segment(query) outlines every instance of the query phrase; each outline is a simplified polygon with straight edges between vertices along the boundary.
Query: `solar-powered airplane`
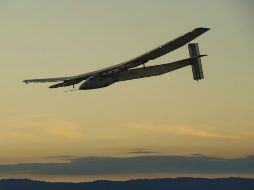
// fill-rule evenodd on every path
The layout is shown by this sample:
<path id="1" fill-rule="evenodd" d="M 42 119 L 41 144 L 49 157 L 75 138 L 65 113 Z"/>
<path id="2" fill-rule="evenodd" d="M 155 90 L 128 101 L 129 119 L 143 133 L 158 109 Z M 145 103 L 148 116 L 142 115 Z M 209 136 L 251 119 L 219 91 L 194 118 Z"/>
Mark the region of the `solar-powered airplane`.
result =
<path id="1" fill-rule="evenodd" d="M 200 27 L 193 30 L 181 36 L 158 47 L 141 55 L 130 60 L 107 68 L 101 69 L 96 71 L 74 76 L 68 77 L 37 79 L 24 80 L 23 82 L 27 83 L 31 83 L 58 82 L 58 83 L 51 86 L 48 88 L 56 88 L 69 86 L 73 86 L 81 82 L 83 83 L 79 86 L 79 90 L 84 90 L 101 88 L 106 87 L 112 84 L 117 82 L 130 80 L 142 78 L 155 76 L 163 74 L 191 65 L 192 67 L 193 76 L 194 80 L 200 80 L 204 78 L 201 62 L 200 58 L 207 55 L 200 55 L 199 50 L 198 44 L 194 43 L 188 44 L 190 58 L 185 59 L 170 63 L 165 64 L 146 67 L 145 65 L 148 61 L 153 60 L 157 58 L 175 50 L 183 46 L 191 41 L 209 30 L 209 28 L 204 28 Z M 143 68 L 134 68 L 139 66 L 143 64 Z"/>

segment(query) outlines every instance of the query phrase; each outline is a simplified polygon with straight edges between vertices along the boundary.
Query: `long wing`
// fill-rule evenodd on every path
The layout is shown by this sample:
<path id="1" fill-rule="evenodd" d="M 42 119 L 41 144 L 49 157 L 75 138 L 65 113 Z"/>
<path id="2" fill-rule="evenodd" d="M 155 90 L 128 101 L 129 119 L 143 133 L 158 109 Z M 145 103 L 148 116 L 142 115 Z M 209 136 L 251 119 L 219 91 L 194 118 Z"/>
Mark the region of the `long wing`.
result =
<path id="1" fill-rule="evenodd" d="M 22 82 L 29 83 L 38 83 L 53 82 L 58 82 L 67 80 L 71 77 L 61 77 L 57 78 L 51 78 L 37 79 L 33 79 L 25 80 Z"/>
<path id="2" fill-rule="evenodd" d="M 106 68 L 92 72 L 75 76 L 71 77 L 54 78 L 50 79 L 51 78 L 45 79 L 36 79 L 24 80 L 25 83 L 36 82 L 55 82 L 62 81 L 64 82 L 53 86 L 53 88 L 72 85 L 80 82 L 80 81 L 88 79 L 90 76 L 95 75 L 100 75 L 105 76 L 127 70 L 131 68 L 133 68 L 143 64 L 149 61 L 157 58 L 175 50 L 183 46 L 191 41 L 209 30 L 209 28 L 204 28 L 200 27 L 202 28 L 197 28 L 179 37 L 160 46 L 141 55 L 123 63 Z"/>
<path id="3" fill-rule="evenodd" d="M 130 68 L 135 67 L 147 62 L 150 60 L 152 60 L 164 55 L 177 49 L 183 46 L 191 41 L 209 30 L 209 28 L 197 28 L 181 36 L 162 45 L 139 56 L 124 63 L 122 64 Z"/>
<path id="4" fill-rule="evenodd" d="M 209 30 L 211 30 L 208 28 L 197 28 L 181 36 L 162 45 L 139 56 L 132 59 L 128 61 L 106 68 L 93 72 L 85 74 L 72 77 L 71 79 L 75 79 L 84 77 L 84 80 L 90 77 L 91 75 L 96 74 L 103 74 L 105 75 L 110 74 L 121 71 L 128 70 L 128 69 L 136 67 L 145 63 L 149 61 L 157 58 L 175 50 L 183 46 L 191 41 Z"/>

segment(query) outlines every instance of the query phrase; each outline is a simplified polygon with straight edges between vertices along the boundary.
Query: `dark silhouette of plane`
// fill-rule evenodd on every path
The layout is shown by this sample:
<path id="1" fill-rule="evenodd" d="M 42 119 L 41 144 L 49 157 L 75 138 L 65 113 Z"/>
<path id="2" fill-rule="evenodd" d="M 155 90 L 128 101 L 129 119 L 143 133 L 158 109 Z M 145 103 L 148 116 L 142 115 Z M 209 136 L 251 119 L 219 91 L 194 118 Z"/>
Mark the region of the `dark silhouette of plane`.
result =
<path id="1" fill-rule="evenodd" d="M 95 89 L 105 87 L 117 82 L 130 80 L 148 77 L 157 76 L 163 74 L 191 65 L 192 67 L 193 76 L 194 80 L 200 80 L 204 78 L 201 62 L 200 58 L 207 55 L 200 55 L 199 48 L 197 43 L 193 43 L 188 45 L 189 48 L 190 58 L 185 59 L 170 63 L 159 65 L 146 67 L 145 65 L 148 61 L 153 60 L 177 49 L 183 46 L 191 41 L 209 30 L 209 28 L 204 28 L 200 27 L 193 30 L 181 36 L 158 47 L 145 53 L 130 60 L 110 67 L 87 73 L 75 76 L 67 77 L 50 78 L 38 79 L 34 79 L 24 80 L 23 82 L 27 83 L 31 83 L 58 82 L 58 83 L 51 86 L 48 88 L 56 88 L 69 86 L 73 86 L 81 82 L 83 83 L 79 86 L 79 90 Z M 134 68 L 139 66 L 143 64 L 143 68 Z"/>

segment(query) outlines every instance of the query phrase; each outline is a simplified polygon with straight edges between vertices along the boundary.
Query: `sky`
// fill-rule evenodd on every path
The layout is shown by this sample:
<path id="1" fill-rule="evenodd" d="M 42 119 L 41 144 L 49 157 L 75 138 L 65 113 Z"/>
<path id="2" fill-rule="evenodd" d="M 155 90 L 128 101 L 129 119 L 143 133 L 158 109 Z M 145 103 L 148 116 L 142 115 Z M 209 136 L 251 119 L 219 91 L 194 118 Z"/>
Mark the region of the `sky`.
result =
<path id="1" fill-rule="evenodd" d="M 253 32 L 254 1 L 248 0 L 239 1 L 235 0 L 213 1 L 205 0 L 183 1 L 173 0 L 137 0 L 122 1 L 112 0 L 104 1 L 96 0 L 90 1 L 72 0 L 36 1 L 0 0 L 0 61 L 1 65 L 0 74 L 1 78 L 0 123 L 0 165 L 8 164 L 66 162 L 66 158 L 107 157 L 117 157 L 178 155 L 183 156 L 197 154 L 229 159 L 246 157 L 253 155 L 254 137 L 254 63 L 254 44 Z M 76 75 L 96 70 L 126 61 L 196 28 L 197 27 L 208 27 L 212 29 L 193 41 L 199 43 L 201 53 L 209 56 L 202 58 L 205 80 L 197 82 L 193 80 L 191 68 L 187 67 L 162 76 L 117 83 L 102 89 L 86 91 L 63 92 L 68 88 L 48 89 L 49 84 L 35 84 L 27 85 L 21 82 L 29 78 L 59 77 Z M 150 61 L 147 66 L 170 62 L 189 57 L 188 48 L 186 46 L 156 60 Z"/>

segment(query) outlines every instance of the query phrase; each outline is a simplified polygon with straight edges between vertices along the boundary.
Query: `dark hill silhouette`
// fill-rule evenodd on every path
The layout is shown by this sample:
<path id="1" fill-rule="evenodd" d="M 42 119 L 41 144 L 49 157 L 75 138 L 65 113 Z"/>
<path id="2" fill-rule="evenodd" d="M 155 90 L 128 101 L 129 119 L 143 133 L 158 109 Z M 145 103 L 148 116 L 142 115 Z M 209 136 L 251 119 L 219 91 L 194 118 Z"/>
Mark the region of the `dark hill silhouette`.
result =
<path id="1" fill-rule="evenodd" d="M 73 183 L 59 182 L 50 182 L 36 181 L 25 179 L 6 179 L 0 180 L 0 190 L 254 190 L 254 179 L 236 178 L 221 178 L 217 179 L 195 178 L 173 178 L 169 179 L 141 179 L 125 181 L 104 181 L 104 180 L 92 182 Z"/>

